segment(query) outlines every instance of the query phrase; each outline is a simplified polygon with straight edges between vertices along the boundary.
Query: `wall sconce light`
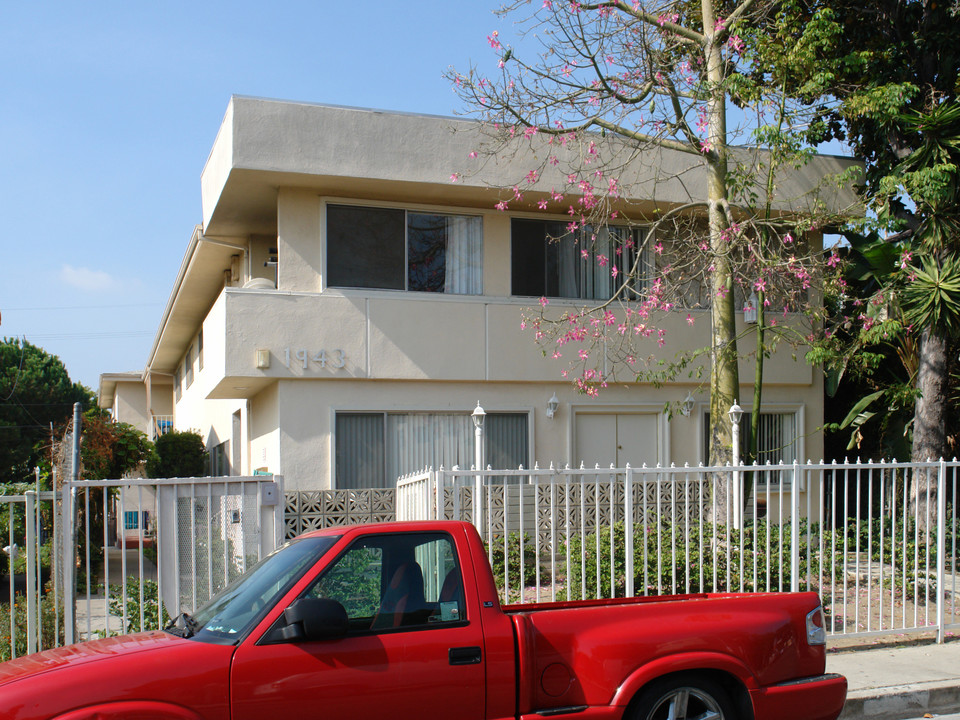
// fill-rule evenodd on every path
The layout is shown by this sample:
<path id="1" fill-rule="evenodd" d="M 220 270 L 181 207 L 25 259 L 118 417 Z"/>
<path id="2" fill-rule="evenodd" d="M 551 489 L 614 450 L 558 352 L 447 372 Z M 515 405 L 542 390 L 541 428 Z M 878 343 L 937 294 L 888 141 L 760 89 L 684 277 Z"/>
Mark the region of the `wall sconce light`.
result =
<path id="1" fill-rule="evenodd" d="M 546 408 L 546 418 L 553 419 L 559 407 L 559 401 L 555 392 L 554 392 L 549 400 L 548 400 Z"/>
<path id="2" fill-rule="evenodd" d="M 744 322 L 748 324 L 756 324 L 758 319 L 758 307 L 759 301 L 755 291 L 753 291 L 743 307 Z"/>
<path id="3" fill-rule="evenodd" d="M 680 411 L 683 416 L 688 417 L 690 416 L 695 406 L 695 400 L 691 393 L 688 392 L 688 394 L 682 403 Z"/>
<path id="4" fill-rule="evenodd" d="M 256 368 L 261 369 L 266 369 L 270 367 L 270 351 L 267 349 L 256 349 Z"/>

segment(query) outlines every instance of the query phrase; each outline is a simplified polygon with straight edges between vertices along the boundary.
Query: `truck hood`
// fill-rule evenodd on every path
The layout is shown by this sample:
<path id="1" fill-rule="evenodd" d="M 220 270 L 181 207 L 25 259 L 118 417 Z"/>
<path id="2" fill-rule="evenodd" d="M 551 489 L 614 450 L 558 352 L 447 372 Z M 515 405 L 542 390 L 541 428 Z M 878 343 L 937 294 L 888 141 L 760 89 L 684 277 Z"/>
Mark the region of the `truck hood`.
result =
<path id="1" fill-rule="evenodd" d="M 137 634 L 107 638 L 53 649 L 22 657 L 0 664 L 0 686 L 25 677 L 43 674 L 57 669 L 80 666 L 112 659 L 124 658 L 145 653 L 157 653 L 192 642 L 161 631 L 154 631 Z"/>

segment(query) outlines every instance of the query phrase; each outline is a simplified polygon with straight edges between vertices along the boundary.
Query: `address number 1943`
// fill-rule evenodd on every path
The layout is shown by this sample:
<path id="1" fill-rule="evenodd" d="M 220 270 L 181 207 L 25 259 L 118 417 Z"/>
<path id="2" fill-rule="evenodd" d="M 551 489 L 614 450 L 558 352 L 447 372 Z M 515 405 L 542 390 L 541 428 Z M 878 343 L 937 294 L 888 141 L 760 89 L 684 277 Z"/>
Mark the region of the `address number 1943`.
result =
<path id="1" fill-rule="evenodd" d="M 313 352 L 305 348 L 293 349 L 288 347 L 284 349 L 285 366 L 290 367 L 292 362 L 300 364 L 303 370 L 309 370 L 312 362 L 323 368 L 339 369 L 345 367 L 345 355 L 343 350 L 337 349 L 328 351 L 323 349 Z"/>

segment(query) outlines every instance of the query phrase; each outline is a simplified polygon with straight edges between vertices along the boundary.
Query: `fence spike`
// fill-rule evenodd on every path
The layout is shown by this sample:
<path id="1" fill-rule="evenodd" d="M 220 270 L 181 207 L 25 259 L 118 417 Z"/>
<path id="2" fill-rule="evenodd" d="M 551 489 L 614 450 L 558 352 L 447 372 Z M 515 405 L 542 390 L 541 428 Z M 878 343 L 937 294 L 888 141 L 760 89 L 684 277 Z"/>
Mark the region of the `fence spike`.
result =
<path id="1" fill-rule="evenodd" d="M 584 462 L 582 461 L 581 461 L 579 470 L 584 470 L 585 468 Z"/>

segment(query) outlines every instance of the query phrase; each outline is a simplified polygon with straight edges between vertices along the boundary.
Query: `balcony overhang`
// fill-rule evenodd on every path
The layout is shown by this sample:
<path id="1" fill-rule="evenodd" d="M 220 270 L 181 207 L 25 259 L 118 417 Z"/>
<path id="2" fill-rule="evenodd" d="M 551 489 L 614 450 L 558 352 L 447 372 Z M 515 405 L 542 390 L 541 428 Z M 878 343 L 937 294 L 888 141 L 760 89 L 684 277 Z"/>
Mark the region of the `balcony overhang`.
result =
<path id="1" fill-rule="evenodd" d="M 541 165 L 546 154 L 573 155 L 576 149 L 543 145 L 535 150 L 525 146 L 503 156 L 469 159 L 469 154 L 485 145 L 484 126 L 478 121 L 234 96 L 231 100 L 201 177 L 203 226 L 206 236 L 230 236 L 276 232 L 276 198 L 280 187 L 311 189 L 319 195 L 336 195 L 383 201 L 411 201 L 485 208 L 494 206 L 500 187 L 518 182 L 532 169 Z M 707 196 L 703 157 L 666 148 L 637 153 L 635 147 L 610 137 L 603 140 L 605 153 L 625 162 L 617 177 L 627 203 L 638 213 L 701 201 Z M 815 156 L 804 168 L 786 170 L 777 177 L 778 201 L 774 211 L 797 212 L 810 206 L 815 190 L 818 201 L 835 212 L 860 206 L 851 185 L 825 186 L 821 181 L 858 163 L 850 158 Z M 547 164 L 535 185 L 526 185 L 524 202 L 511 201 L 511 209 L 535 209 L 537 200 L 567 185 L 563 159 L 555 168 Z M 753 166 L 763 161 L 764 151 L 737 147 L 738 161 Z M 457 182 L 450 181 L 453 173 L 459 173 Z"/>

